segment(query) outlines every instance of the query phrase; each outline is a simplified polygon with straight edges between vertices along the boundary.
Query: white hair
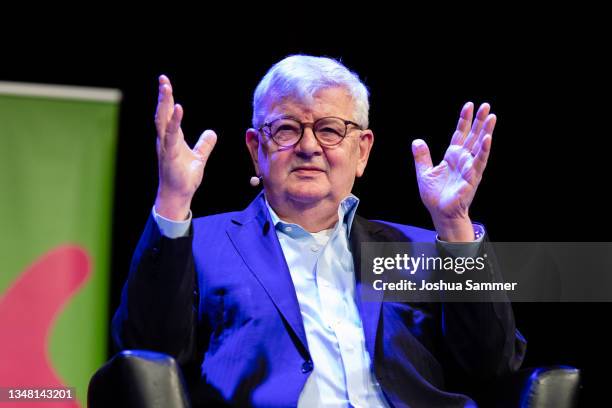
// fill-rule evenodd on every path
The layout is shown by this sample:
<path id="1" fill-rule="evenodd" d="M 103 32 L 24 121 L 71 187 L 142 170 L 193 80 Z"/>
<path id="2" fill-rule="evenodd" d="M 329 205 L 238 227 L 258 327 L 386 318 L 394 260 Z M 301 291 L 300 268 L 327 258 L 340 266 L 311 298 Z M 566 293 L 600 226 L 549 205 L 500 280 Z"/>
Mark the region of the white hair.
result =
<path id="1" fill-rule="evenodd" d="M 281 100 L 288 97 L 295 98 L 300 102 L 308 105 L 312 104 L 314 96 L 320 90 L 332 87 L 344 87 L 354 103 L 354 118 L 349 118 L 364 128 L 368 128 L 369 96 L 368 90 L 356 74 L 348 69 L 339 61 L 325 57 L 317 57 L 306 55 L 291 55 L 273 65 L 257 86 L 253 98 L 253 112 L 252 123 L 255 128 L 261 127 L 269 108 L 270 102 Z"/>

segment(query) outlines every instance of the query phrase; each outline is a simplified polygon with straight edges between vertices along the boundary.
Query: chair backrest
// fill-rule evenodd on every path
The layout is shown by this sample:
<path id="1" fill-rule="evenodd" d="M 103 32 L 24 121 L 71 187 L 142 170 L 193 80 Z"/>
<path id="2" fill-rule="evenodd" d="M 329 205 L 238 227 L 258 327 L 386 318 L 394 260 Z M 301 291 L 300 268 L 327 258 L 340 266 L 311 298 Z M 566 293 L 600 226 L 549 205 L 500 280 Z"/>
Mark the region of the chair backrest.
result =
<path id="1" fill-rule="evenodd" d="M 580 370 L 574 367 L 562 366 L 545 366 L 534 368 L 524 368 L 500 378 L 484 388 L 479 400 L 483 406 L 494 406 L 498 408 L 574 408 L 578 406 L 579 391 L 581 386 Z"/>
<path id="2" fill-rule="evenodd" d="M 169 408 L 186 408 L 190 406 L 180 371 L 175 360 L 168 355 L 149 351 L 139 350 L 135 351 L 122 351 L 116 355 L 96 372 L 90 381 L 88 392 L 88 407 L 93 408 L 123 407 L 146 408 L 160 407 Z"/>
<path id="3" fill-rule="evenodd" d="M 521 407 L 545 407 L 568 408 L 577 406 L 580 386 L 580 370 L 572 367 L 555 366 L 553 367 L 541 368 L 535 369 L 527 379 L 522 394 L 521 403 Z"/>

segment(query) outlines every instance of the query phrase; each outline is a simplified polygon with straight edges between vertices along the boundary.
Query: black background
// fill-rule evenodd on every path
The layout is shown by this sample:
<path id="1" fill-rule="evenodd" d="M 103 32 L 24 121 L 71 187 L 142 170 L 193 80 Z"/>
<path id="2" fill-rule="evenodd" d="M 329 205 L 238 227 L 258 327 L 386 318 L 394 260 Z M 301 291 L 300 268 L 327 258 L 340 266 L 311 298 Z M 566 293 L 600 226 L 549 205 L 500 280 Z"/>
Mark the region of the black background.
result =
<path id="1" fill-rule="evenodd" d="M 484 223 L 493 241 L 609 241 L 609 192 L 610 158 L 608 147 L 609 65 L 606 61 L 606 31 L 598 23 L 582 20 L 583 26 L 577 27 L 568 20 L 543 27 L 535 20 L 516 21 L 498 30 L 482 29 L 482 21 L 467 27 L 452 26 L 442 35 L 431 26 L 408 31 L 401 19 L 375 26 L 361 24 L 358 35 L 354 30 L 332 36 L 313 30 L 302 20 L 292 20 L 298 29 L 281 35 L 254 29 L 237 32 L 228 27 L 211 29 L 205 25 L 172 31 L 151 29 L 126 35 L 112 30 L 112 24 L 102 36 L 80 38 L 77 31 L 59 35 L 44 35 L 5 44 L 0 80 L 110 87 L 122 90 L 114 208 L 111 315 L 118 304 L 120 290 L 128 270 L 130 258 L 153 203 L 157 182 L 154 115 L 158 75 L 165 72 L 173 82 L 176 100 L 185 108 L 183 129 L 189 142 L 194 143 L 205 128 L 212 128 L 220 135 L 206 169 L 205 178 L 192 206 L 195 216 L 245 208 L 257 192 L 248 183 L 253 171 L 244 143 L 244 131 L 250 126 L 252 90 L 271 65 L 288 54 L 305 53 L 339 58 L 362 78 L 371 91 L 370 121 L 376 140 L 365 176 L 358 181 L 354 191 L 361 199 L 360 212 L 363 216 L 432 228 L 431 221 L 418 196 L 410 145 L 417 136 L 428 141 L 435 162 L 441 159 L 464 101 L 489 102 L 498 118 L 489 165 L 471 210 L 472 219 Z M 609 344 L 610 303 L 515 304 L 517 326 L 529 341 L 525 367 L 564 363 L 584 369 L 583 404 L 592 405 L 606 394 Z"/>

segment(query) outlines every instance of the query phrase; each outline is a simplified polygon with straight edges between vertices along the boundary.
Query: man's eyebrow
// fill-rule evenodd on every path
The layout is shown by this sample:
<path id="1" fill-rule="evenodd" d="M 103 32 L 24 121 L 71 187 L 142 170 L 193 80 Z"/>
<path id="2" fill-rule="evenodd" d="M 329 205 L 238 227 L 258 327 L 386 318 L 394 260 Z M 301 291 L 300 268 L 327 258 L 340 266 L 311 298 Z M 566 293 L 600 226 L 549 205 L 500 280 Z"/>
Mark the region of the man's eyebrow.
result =
<path id="1" fill-rule="evenodd" d="M 299 122 L 301 121 L 296 117 L 288 114 L 279 114 L 281 115 L 273 116 L 265 121 L 268 123 L 269 123 L 275 120 L 282 119 L 292 119 Z"/>

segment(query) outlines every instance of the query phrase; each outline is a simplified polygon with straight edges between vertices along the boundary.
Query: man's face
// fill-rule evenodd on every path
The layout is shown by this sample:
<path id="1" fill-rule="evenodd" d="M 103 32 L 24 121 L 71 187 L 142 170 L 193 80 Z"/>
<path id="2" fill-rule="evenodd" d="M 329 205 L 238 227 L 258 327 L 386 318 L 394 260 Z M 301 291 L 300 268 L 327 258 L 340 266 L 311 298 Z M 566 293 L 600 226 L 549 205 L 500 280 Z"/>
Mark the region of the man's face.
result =
<path id="1" fill-rule="evenodd" d="M 373 133 L 369 130 L 360 130 L 350 124 L 346 136 L 339 145 L 331 147 L 322 147 L 316 139 L 311 126 L 307 125 L 301 140 L 294 147 L 280 147 L 269 138 L 252 129 L 247 132 L 246 141 L 257 171 L 263 178 L 267 196 L 273 202 L 292 201 L 308 205 L 328 200 L 336 204 L 350 193 L 355 179 L 363 174 L 373 141 Z M 266 123 L 284 116 L 290 116 L 304 123 L 313 123 L 319 118 L 331 116 L 353 121 L 353 102 L 343 87 L 335 87 L 321 90 L 315 94 L 313 105 L 306 106 L 293 99 L 285 99 L 272 103 L 265 119 Z"/>

